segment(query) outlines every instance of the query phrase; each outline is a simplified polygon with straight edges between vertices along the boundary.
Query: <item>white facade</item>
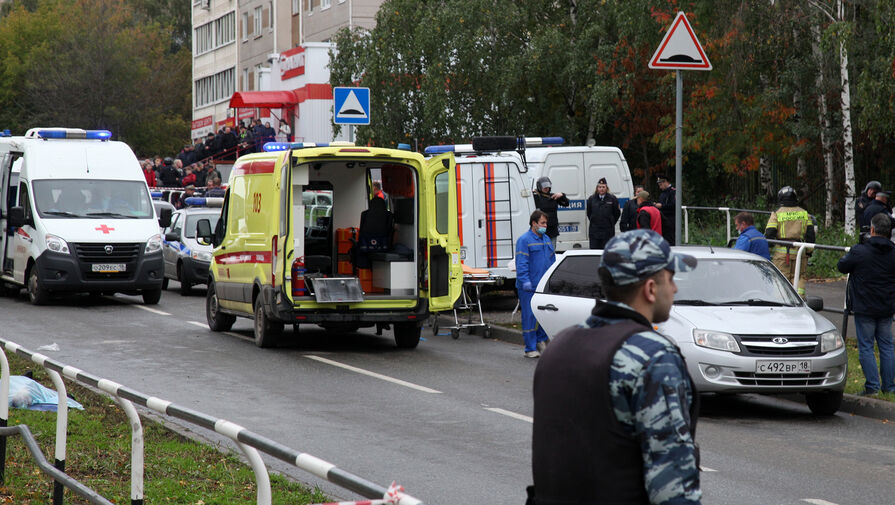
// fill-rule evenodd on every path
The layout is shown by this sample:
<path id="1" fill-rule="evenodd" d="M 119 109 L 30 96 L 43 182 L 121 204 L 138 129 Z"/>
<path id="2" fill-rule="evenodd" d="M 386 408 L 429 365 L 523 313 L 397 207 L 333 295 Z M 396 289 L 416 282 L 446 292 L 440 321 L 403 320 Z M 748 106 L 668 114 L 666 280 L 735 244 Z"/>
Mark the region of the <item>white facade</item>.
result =
<path id="1" fill-rule="evenodd" d="M 237 0 L 192 0 L 193 52 L 192 78 L 193 118 L 191 138 L 195 140 L 215 131 L 216 123 L 227 118 L 230 113 L 228 103 L 231 96 L 236 91 L 238 60 Z"/>

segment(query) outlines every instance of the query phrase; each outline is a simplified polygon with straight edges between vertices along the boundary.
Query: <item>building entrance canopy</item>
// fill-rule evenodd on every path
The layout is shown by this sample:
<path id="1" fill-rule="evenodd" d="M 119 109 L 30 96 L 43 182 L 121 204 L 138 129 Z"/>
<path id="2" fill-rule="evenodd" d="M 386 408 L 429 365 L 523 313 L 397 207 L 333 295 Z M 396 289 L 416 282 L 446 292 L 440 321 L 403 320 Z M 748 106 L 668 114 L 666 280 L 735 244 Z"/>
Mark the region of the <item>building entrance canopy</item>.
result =
<path id="1" fill-rule="evenodd" d="M 286 109 L 294 107 L 299 101 L 294 92 L 286 90 L 280 91 L 249 91 L 235 92 L 232 96 L 229 103 L 229 108 L 271 108 Z"/>

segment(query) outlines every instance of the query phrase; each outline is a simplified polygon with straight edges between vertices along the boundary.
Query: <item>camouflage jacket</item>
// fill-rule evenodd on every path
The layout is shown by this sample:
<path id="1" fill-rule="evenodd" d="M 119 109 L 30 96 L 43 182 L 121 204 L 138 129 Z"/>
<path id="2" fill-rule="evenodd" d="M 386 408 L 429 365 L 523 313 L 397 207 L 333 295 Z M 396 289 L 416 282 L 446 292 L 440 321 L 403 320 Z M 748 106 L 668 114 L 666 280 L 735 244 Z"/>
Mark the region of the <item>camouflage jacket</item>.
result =
<path id="1" fill-rule="evenodd" d="M 698 462 L 698 450 L 690 431 L 690 409 L 694 400 L 693 393 L 684 362 L 676 346 L 667 338 L 655 332 L 646 331 L 630 336 L 614 355 L 610 372 L 609 391 L 616 418 L 641 444 L 641 450 L 646 473 L 644 477 L 647 493 L 652 504 L 699 504 L 701 496 Z M 592 316 L 584 323 L 591 328 L 612 324 L 635 318 L 647 324 L 645 318 L 623 303 L 598 301 Z"/>

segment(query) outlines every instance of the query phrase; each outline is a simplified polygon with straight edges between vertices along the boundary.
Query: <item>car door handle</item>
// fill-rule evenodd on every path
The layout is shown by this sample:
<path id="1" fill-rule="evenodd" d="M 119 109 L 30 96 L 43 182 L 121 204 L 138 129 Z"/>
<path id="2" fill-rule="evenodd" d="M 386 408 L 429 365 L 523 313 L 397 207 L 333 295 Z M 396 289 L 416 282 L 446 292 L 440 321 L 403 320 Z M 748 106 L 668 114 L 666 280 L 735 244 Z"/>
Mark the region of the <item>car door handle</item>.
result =
<path id="1" fill-rule="evenodd" d="M 541 305 L 537 306 L 538 311 L 539 310 L 558 311 L 560 310 L 556 307 L 556 306 L 552 304 L 545 305 L 547 306 Z"/>

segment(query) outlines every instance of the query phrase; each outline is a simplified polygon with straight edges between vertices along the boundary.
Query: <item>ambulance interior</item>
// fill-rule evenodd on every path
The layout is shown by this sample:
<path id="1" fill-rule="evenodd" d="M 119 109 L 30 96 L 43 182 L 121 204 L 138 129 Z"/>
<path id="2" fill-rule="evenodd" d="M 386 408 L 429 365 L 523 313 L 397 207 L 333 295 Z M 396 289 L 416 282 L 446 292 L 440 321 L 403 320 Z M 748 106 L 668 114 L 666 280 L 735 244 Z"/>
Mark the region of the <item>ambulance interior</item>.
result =
<path id="1" fill-rule="evenodd" d="M 417 182 L 414 169 L 405 165 L 364 160 L 315 162 L 307 166 L 308 184 L 293 185 L 294 222 L 298 225 L 300 215 L 304 218 L 304 233 L 295 234 L 297 261 L 293 263 L 293 279 L 300 279 L 303 267 L 305 283 L 293 282 L 293 296 L 309 296 L 315 294 L 314 280 L 321 278 L 358 278 L 364 298 L 405 298 L 417 295 L 417 245 L 418 241 Z M 375 188 L 375 183 L 379 183 L 381 191 Z M 306 172 L 297 166 L 296 172 Z"/>

